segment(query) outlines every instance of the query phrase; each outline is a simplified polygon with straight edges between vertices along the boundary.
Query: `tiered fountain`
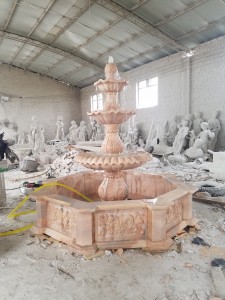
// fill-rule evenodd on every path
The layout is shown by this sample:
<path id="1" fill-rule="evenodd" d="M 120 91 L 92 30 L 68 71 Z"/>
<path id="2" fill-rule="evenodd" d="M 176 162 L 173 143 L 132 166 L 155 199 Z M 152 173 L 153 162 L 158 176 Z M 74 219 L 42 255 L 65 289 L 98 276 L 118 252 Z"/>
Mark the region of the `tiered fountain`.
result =
<path id="1" fill-rule="evenodd" d="M 151 159 L 151 154 L 142 151 L 136 152 L 124 152 L 124 146 L 119 136 L 119 126 L 133 115 L 135 114 L 134 110 L 121 110 L 118 101 L 118 93 L 122 91 L 127 84 L 128 84 L 126 80 L 118 79 L 117 76 L 118 72 L 116 64 L 112 63 L 114 62 L 111 56 L 105 68 L 105 72 L 106 80 L 101 79 L 94 84 L 100 92 L 107 95 L 103 107 L 103 111 L 95 111 L 87 114 L 99 123 L 105 126 L 105 137 L 102 146 L 102 153 L 80 153 L 76 158 L 77 161 L 84 166 L 96 170 L 105 170 L 104 179 L 98 189 L 98 193 L 101 200 L 106 201 L 125 200 L 128 196 L 128 187 L 124 180 L 124 176 L 122 170 L 131 169 L 135 168 L 143 164 L 147 161 Z"/>
<path id="2" fill-rule="evenodd" d="M 119 126 L 136 113 L 132 110 L 121 110 L 118 103 L 118 95 L 128 83 L 124 80 L 117 78 L 117 67 L 110 58 L 105 68 L 106 79 L 97 81 L 95 85 L 100 91 L 106 95 L 103 110 L 89 113 L 89 116 L 105 126 L 105 138 L 102 145 L 102 152 L 90 153 L 80 152 L 75 158 L 79 163 L 93 170 L 78 173 L 58 179 L 56 183 L 66 184 L 92 199 L 92 202 L 88 202 L 74 192 L 59 186 L 36 196 L 38 216 L 34 232 L 38 234 L 44 233 L 70 245 L 83 254 L 97 251 L 97 249 L 142 248 L 151 251 L 160 251 L 168 249 L 173 242 L 172 237 L 187 226 L 194 226 L 196 221 L 192 217 L 192 195 L 197 189 L 180 182 L 170 175 L 166 176 L 142 173 L 130 170 L 139 166 L 151 159 L 151 155 L 143 151 L 135 152 L 124 152 L 124 147 L 118 133 Z"/>

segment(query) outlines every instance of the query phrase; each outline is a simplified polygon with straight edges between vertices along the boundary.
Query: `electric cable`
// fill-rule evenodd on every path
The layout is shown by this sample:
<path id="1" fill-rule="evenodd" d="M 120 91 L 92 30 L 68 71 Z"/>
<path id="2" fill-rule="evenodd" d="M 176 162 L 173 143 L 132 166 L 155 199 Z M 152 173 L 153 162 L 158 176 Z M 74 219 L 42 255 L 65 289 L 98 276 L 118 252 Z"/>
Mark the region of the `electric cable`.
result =
<path id="1" fill-rule="evenodd" d="M 7 218 L 12 219 L 13 219 L 19 216 L 27 214 L 32 214 L 36 213 L 36 210 L 28 210 L 20 212 L 16 212 L 29 200 L 30 196 L 31 195 L 27 195 L 8 215 Z M 44 188 L 49 187 L 60 186 L 65 188 L 76 193 L 78 195 L 83 198 L 89 202 L 92 202 L 93 200 L 86 196 L 81 193 L 75 189 L 70 187 L 70 186 L 60 183 L 54 182 L 50 183 L 48 183 L 41 185 L 43 186 L 38 187 L 33 191 L 34 193 L 39 191 Z M 0 237 L 2 237 L 19 233 L 27 230 L 33 227 L 34 223 L 31 223 L 23 227 L 17 229 L 11 230 L 4 232 L 0 232 Z"/>

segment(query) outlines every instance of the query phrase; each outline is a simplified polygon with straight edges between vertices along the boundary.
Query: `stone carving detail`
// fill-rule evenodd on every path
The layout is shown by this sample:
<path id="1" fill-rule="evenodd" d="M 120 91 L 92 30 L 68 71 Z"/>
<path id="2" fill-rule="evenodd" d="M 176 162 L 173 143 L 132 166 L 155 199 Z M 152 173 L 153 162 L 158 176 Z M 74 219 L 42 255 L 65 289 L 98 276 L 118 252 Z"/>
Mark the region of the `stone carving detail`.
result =
<path id="1" fill-rule="evenodd" d="M 76 216 L 72 211 L 70 207 L 70 209 L 66 207 L 49 203 L 48 205 L 47 212 L 47 227 L 57 231 L 58 232 L 65 233 L 70 235 L 71 233 L 74 235 L 76 227 Z"/>
<path id="2" fill-rule="evenodd" d="M 131 240 L 135 240 L 144 239 L 146 230 L 147 220 L 147 215 L 145 210 L 134 210 L 124 211 L 119 212 L 118 211 L 102 212 L 97 214 L 97 220 L 96 241 L 110 241 Z"/>
<path id="3" fill-rule="evenodd" d="M 167 226 L 174 225 L 172 224 L 177 224 L 182 221 L 182 202 L 183 201 L 179 200 L 175 202 L 168 208 L 167 213 L 166 222 L 167 220 Z"/>

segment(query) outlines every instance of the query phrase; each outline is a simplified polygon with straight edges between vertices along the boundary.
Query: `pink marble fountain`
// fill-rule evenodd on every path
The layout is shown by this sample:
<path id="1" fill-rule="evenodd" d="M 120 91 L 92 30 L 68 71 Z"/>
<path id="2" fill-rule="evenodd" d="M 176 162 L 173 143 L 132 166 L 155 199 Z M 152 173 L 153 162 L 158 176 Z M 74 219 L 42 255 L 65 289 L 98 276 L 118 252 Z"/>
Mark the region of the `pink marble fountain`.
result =
<path id="1" fill-rule="evenodd" d="M 84 166 L 93 170 L 83 172 L 60 178 L 55 182 L 65 184 L 75 189 L 90 198 L 92 202 L 87 201 L 72 191 L 61 186 L 57 186 L 46 191 L 33 196 L 37 203 L 37 221 L 34 230 L 36 234 L 46 234 L 71 246 L 78 252 L 84 254 L 95 252 L 99 249 L 140 248 L 150 251 L 160 251 L 168 249 L 173 243 L 173 237 L 187 226 L 194 226 L 196 221 L 192 216 L 192 195 L 197 189 L 180 181 L 170 175 L 158 175 L 141 173 L 133 169 L 140 166 L 151 159 L 151 155 L 143 151 L 133 152 L 126 152 L 118 133 L 119 126 L 136 113 L 132 110 L 123 110 L 119 107 L 118 95 L 128 83 L 124 80 L 117 77 L 117 67 L 110 58 L 105 68 L 105 80 L 99 79 L 95 84 L 99 91 L 105 94 L 104 110 L 87 113 L 90 117 L 94 119 L 105 127 L 105 138 L 102 145 L 102 153 L 96 152 L 81 152 L 75 156 L 75 160 Z"/>

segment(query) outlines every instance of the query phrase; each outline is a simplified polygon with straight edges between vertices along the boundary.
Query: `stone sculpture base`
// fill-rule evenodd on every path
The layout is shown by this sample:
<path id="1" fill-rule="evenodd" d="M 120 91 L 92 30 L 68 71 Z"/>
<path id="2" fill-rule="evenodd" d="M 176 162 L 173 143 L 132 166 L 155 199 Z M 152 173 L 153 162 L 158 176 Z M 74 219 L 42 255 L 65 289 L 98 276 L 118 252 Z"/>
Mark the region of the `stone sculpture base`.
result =
<path id="1" fill-rule="evenodd" d="M 57 180 L 57 182 L 67 184 L 95 201 L 89 202 L 84 201 L 73 192 L 58 186 L 51 189 L 44 195 L 35 193 L 32 197 L 36 199 L 37 203 L 37 221 L 34 230 L 36 234 L 46 234 L 73 247 L 78 253 L 83 254 L 93 253 L 100 249 L 139 248 L 150 251 L 163 251 L 168 249 L 173 243 L 172 238 L 184 228 L 187 226 L 194 226 L 196 222 L 192 215 L 192 195 L 196 190 L 196 188 L 180 182 L 170 175 L 166 176 L 139 173 L 136 171 L 125 171 L 125 181 L 128 186 L 129 193 L 128 200 L 118 201 L 108 201 L 104 202 L 98 201 L 98 188 L 103 179 L 103 172 L 92 171 L 71 175 Z"/>

